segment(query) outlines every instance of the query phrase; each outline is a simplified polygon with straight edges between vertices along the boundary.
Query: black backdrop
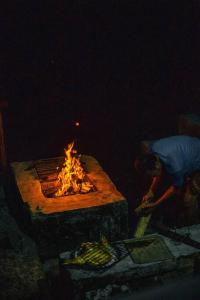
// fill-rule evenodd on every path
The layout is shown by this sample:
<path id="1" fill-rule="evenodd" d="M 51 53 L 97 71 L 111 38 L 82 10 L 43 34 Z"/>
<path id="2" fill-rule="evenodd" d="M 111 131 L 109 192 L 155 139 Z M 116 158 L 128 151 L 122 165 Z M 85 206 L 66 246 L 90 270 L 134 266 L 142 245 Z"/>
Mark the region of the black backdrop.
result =
<path id="1" fill-rule="evenodd" d="M 83 1 L 57 1 L 53 4 L 38 4 L 33 1 L 15 1 L 18 3 L 4 4 L 1 14 L 2 18 L 0 91 L 1 97 L 8 100 L 9 106 L 4 115 L 4 120 L 8 157 L 10 161 L 41 158 L 62 154 L 67 143 L 74 139 L 79 152 L 95 156 L 123 193 L 132 199 L 134 183 L 132 163 L 138 149 L 139 142 L 143 139 L 157 138 L 176 133 L 177 125 L 177 118 L 180 113 L 196 113 L 200 111 L 199 69 L 200 65 L 199 18 L 200 7 L 198 1 L 118 1 L 105 2 Z M 80 127 L 74 126 L 78 119 Z"/>

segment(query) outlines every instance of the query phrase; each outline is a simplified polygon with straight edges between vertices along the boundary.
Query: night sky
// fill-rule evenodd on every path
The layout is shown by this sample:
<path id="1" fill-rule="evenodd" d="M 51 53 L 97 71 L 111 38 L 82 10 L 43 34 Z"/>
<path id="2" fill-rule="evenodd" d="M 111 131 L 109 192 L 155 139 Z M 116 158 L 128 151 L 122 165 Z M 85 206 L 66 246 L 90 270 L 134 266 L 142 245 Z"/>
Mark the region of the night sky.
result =
<path id="1" fill-rule="evenodd" d="M 75 138 L 78 152 L 94 156 L 110 176 L 120 191 L 131 197 L 134 180 L 132 176 L 133 160 L 138 150 L 139 142 L 143 139 L 153 139 L 177 133 L 177 125 L 178 115 L 184 113 L 196 113 L 200 111 L 200 90 L 199 86 L 200 76 L 199 72 L 200 66 L 200 27 L 199 23 L 200 5 L 197 1 L 119 1 L 53 1 L 56 3 L 47 5 L 33 1 L 15 1 L 19 3 L 5 5 L 1 11 L 1 53 L 0 94 L 2 98 L 7 100 L 9 105 L 4 115 L 4 123 L 9 161 L 19 161 L 63 155 L 63 148 Z M 80 127 L 74 126 L 78 119 Z"/>

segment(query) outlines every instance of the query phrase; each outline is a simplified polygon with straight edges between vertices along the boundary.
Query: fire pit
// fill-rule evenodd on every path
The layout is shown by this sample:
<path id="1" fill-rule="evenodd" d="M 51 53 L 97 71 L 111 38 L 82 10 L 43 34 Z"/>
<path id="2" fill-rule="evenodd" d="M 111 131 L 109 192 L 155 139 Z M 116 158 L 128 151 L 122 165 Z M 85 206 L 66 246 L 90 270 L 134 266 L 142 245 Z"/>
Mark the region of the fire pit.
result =
<path id="1" fill-rule="evenodd" d="M 60 157 L 43 160 L 37 161 L 35 163 L 35 168 L 38 175 L 43 193 L 45 197 L 52 198 L 77 194 L 83 194 L 91 192 L 96 191 L 96 189 L 87 175 L 87 171 L 83 168 L 85 163 L 80 161 L 80 156 L 75 157 L 76 150 L 74 150 L 74 142 L 69 144 L 67 149 L 65 149 L 66 158 Z"/>
<path id="2" fill-rule="evenodd" d="M 103 170 L 95 158 L 83 154 L 80 158 L 80 163 L 84 170 L 84 181 L 89 191 L 84 187 L 75 194 L 71 189 L 67 189 L 61 194 L 60 184 L 58 175 L 62 171 L 64 161 L 66 164 L 66 158 L 62 157 L 58 157 L 47 159 L 43 159 L 35 161 L 15 162 L 11 164 L 17 186 L 20 193 L 20 200 L 24 209 L 26 210 L 30 218 L 34 234 L 38 242 L 41 256 L 48 257 L 56 255 L 62 251 L 68 249 L 73 249 L 82 242 L 99 240 L 102 234 L 112 241 L 118 240 L 122 238 L 127 238 L 128 234 L 128 208 L 127 201 L 117 189 L 108 176 Z"/>

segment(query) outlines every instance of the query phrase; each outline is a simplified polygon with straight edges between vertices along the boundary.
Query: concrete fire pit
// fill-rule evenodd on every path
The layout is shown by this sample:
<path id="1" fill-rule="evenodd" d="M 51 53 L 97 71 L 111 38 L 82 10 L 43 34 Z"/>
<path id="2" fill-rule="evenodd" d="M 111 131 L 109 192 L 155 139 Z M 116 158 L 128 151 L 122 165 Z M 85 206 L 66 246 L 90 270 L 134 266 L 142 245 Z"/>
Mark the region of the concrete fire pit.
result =
<path id="1" fill-rule="evenodd" d="M 81 242 L 90 240 L 93 241 L 98 240 L 102 234 L 112 241 L 118 240 L 122 238 L 127 238 L 128 234 L 128 207 L 127 202 L 121 193 L 117 190 L 115 186 L 96 160 L 90 156 L 82 155 L 81 160 L 88 177 L 97 190 L 86 194 L 81 194 L 71 195 L 53 198 L 47 198 L 42 191 L 40 180 L 36 171 L 36 165 L 41 163 L 45 164 L 45 160 L 19 162 L 15 162 L 11 164 L 14 176 L 20 195 L 22 206 L 27 212 L 30 218 L 33 233 L 39 243 L 41 256 L 50 257 L 58 254 L 64 249 L 72 249 L 80 244 Z"/>

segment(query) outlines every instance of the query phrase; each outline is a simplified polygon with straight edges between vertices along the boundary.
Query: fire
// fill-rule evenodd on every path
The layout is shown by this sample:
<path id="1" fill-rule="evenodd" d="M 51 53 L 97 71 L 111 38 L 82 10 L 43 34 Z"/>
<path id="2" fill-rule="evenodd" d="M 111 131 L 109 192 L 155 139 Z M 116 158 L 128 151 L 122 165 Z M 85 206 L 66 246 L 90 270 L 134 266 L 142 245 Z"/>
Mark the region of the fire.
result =
<path id="1" fill-rule="evenodd" d="M 73 194 L 78 193 L 87 193 L 93 190 L 94 186 L 90 183 L 81 165 L 80 158 L 80 156 L 77 157 L 73 155 L 77 153 L 77 151 L 73 149 L 74 145 L 74 141 L 73 143 L 68 144 L 67 149 L 64 149 L 65 153 L 65 161 L 63 165 L 62 169 L 58 175 L 57 182 L 57 184 L 59 187 L 56 193 L 55 192 L 55 196 L 61 196 Z"/>

